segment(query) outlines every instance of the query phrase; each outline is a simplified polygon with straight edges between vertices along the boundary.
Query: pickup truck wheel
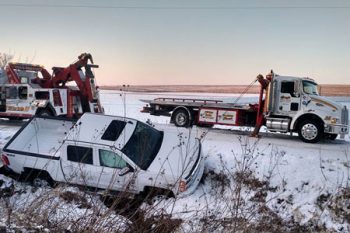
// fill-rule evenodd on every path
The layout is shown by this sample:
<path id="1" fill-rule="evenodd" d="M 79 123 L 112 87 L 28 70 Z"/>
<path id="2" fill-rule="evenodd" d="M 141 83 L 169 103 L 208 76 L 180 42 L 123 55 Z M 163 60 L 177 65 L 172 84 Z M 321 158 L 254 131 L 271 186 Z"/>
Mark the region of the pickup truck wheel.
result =
<path id="1" fill-rule="evenodd" d="M 32 185 L 37 188 L 41 187 L 50 186 L 49 182 L 47 180 L 40 178 L 36 177 L 38 178 L 34 178 L 32 181 Z"/>
<path id="2" fill-rule="evenodd" d="M 174 195 L 172 191 L 158 188 L 154 188 L 150 187 L 152 188 L 146 188 L 145 191 L 143 191 L 141 195 L 143 200 L 147 203 L 149 204 L 153 204 L 158 201 L 169 198 L 174 197 Z"/>
<path id="3" fill-rule="evenodd" d="M 28 182 L 35 187 L 41 187 L 49 185 L 49 186 L 54 187 L 56 183 L 55 182 L 52 178 L 48 172 L 35 169 L 30 169 L 26 168 L 25 167 L 24 172 L 21 173 L 19 179 L 20 180 L 27 182 Z"/>
<path id="4" fill-rule="evenodd" d="M 315 143 L 319 142 L 323 135 L 323 131 L 322 127 L 319 123 L 312 120 L 304 120 L 299 126 L 298 132 L 299 138 L 303 141 L 307 143 Z"/>
<path id="5" fill-rule="evenodd" d="M 190 117 L 188 112 L 184 109 L 180 109 L 175 112 L 173 117 L 174 123 L 177 127 L 185 127 L 189 126 L 190 122 Z"/>

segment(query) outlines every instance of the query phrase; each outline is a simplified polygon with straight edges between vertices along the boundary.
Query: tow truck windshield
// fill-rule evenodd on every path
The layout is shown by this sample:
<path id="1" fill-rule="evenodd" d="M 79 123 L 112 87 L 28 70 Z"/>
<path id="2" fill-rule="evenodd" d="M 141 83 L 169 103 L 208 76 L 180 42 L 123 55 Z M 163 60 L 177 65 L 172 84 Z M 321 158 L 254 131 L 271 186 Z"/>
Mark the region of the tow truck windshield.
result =
<path id="1" fill-rule="evenodd" d="M 145 170 L 148 168 L 158 153 L 163 141 L 163 132 L 155 129 L 141 122 L 137 122 L 137 124 L 133 133 L 129 140 L 121 151 L 127 156 L 138 166 L 142 169 Z"/>
<path id="2" fill-rule="evenodd" d="M 302 81 L 303 85 L 303 89 L 304 93 L 312 95 L 319 95 L 318 91 L 318 87 L 317 84 L 311 81 L 304 80 Z"/>

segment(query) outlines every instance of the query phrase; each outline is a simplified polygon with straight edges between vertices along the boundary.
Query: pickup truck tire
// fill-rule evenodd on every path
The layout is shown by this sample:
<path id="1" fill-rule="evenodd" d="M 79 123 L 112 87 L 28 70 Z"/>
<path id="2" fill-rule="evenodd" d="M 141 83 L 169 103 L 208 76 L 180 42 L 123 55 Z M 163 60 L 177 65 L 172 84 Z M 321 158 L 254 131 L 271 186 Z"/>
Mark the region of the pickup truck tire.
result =
<path id="1" fill-rule="evenodd" d="M 174 112 L 173 117 L 174 124 L 178 127 L 188 127 L 190 124 L 190 116 L 188 112 L 184 109 L 179 109 Z"/>
<path id="2" fill-rule="evenodd" d="M 299 125 L 298 132 L 299 138 L 303 141 L 307 143 L 316 143 L 320 141 L 323 136 L 323 130 L 322 125 L 318 122 L 314 120 L 305 120 Z"/>
<path id="3" fill-rule="evenodd" d="M 174 195 L 172 191 L 164 189 L 152 187 L 145 187 L 145 189 L 141 194 L 143 201 L 144 201 L 149 204 L 152 204 L 161 199 L 174 197 Z"/>
<path id="4" fill-rule="evenodd" d="M 40 187 L 45 186 L 45 184 L 46 182 L 49 186 L 54 187 L 56 183 L 55 182 L 47 171 L 39 170 L 35 169 L 25 168 L 20 177 L 20 180 L 23 180 L 29 182 L 35 187 Z"/>

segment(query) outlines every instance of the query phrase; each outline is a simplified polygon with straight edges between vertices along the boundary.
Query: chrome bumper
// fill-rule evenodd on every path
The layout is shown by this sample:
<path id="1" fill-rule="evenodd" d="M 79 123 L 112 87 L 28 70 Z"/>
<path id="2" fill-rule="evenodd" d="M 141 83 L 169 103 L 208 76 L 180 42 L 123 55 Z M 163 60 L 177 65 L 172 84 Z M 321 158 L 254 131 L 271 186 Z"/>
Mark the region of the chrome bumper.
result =
<path id="1" fill-rule="evenodd" d="M 336 124 L 326 124 L 324 130 L 325 133 L 337 134 L 341 135 L 345 135 L 349 133 L 349 127 L 348 125 Z"/>

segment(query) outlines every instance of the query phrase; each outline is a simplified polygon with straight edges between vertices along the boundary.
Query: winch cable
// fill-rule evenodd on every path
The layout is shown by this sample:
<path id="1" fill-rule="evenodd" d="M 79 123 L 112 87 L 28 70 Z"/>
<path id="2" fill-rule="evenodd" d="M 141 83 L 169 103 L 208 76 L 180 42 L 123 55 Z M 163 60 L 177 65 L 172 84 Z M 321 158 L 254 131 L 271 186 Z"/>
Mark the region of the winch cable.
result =
<path id="1" fill-rule="evenodd" d="M 245 95 L 250 88 L 255 84 L 256 81 L 257 83 L 257 79 L 254 79 L 241 93 L 235 100 L 233 103 L 234 105 L 241 99 L 243 95 Z"/>

